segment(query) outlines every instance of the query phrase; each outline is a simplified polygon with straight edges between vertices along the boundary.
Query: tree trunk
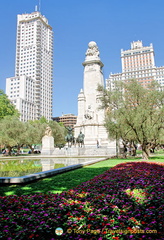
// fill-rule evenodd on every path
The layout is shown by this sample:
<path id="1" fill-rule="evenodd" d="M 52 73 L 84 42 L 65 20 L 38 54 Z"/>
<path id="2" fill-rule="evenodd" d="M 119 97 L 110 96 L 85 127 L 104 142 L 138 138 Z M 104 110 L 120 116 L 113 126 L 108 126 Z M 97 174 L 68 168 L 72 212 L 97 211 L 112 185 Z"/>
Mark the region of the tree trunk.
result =
<path id="1" fill-rule="evenodd" d="M 142 155 L 144 160 L 149 160 L 149 149 L 146 143 L 143 143 L 142 146 Z"/>
<path id="2" fill-rule="evenodd" d="M 137 147 L 135 143 L 133 141 L 132 144 L 132 156 L 136 156 L 136 151 Z"/>
<path id="3" fill-rule="evenodd" d="M 30 146 L 29 144 L 29 146 L 31 150 L 32 155 L 34 153 L 34 149 L 31 144 Z"/>
<path id="4" fill-rule="evenodd" d="M 126 160 L 127 156 L 127 145 L 124 141 L 123 144 L 123 158 L 125 158 Z"/>
<path id="5" fill-rule="evenodd" d="M 17 150 L 17 154 L 20 155 L 20 150 L 21 146 L 19 145 L 18 144 Z"/>
<path id="6" fill-rule="evenodd" d="M 136 148 L 134 146 L 132 149 L 132 154 L 130 155 L 135 156 L 136 156 Z"/>
<path id="7" fill-rule="evenodd" d="M 8 151 L 8 155 L 11 156 L 12 147 L 11 146 L 7 146 Z"/>

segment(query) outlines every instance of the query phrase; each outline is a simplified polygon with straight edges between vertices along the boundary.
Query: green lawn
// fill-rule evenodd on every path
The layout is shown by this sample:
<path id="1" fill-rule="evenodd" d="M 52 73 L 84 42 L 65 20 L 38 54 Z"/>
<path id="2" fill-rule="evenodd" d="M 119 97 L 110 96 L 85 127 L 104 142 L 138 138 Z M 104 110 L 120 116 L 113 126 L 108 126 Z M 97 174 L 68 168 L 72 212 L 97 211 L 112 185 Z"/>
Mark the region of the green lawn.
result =
<path id="1" fill-rule="evenodd" d="M 52 193 L 61 193 L 62 191 L 66 191 L 75 187 L 83 182 L 87 181 L 95 177 L 96 176 L 101 174 L 110 168 L 120 163 L 132 161 L 139 161 L 142 159 L 138 158 L 129 158 L 127 159 L 110 159 L 96 163 L 92 165 L 86 166 L 82 168 L 61 174 L 52 177 L 46 178 L 43 179 L 36 182 L 31 183 L 22 185 L 7 185 L 9 186 L 4 185 L 0 187 L 0 196 L 17 195 L 33 194 L 37 192 L 48 193 L 49 191 Z M 155 155 L 151 157 L 149 161 L 158 162 L 164 162 L 164 155 L 159 154 L 161 155 Z"/>

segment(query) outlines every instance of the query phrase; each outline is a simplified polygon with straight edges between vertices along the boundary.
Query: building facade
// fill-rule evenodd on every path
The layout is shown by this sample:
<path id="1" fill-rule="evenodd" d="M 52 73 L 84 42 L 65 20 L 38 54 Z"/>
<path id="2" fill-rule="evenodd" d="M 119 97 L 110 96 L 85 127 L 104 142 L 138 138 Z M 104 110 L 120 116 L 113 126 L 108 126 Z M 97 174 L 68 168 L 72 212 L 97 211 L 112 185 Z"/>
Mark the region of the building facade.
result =
<path id="1" fill-rule="evenodd" d="M 66 128 L 67 127 L 69 126 L 72 127 L 74 130 L 74 125 L 76 124 L 77 120 L 77 116 L 76 116 L 73 114 L 63 114 L 62 116 L 58 117 L 53 117 L 52 120 L 58 122 L 62 122 Z"/>
<path id="2" fill-rule="evenodd" d="M 9 78 L 6 79 L 6 92 L 11 102 L 14 104 L 21 114 L 20 116 L 20 120 L 25 122 L 31 119 L 32 121 L 34 118 L 35 111 L 34 96 L 34 80 L 31 78 L 24 75 L 21 76 Z"/>
<path id="3" fill-rule="evenodd" d="M 43 116 L 48 120 L 52 120 L 52 95 L 53 73 L 53 34 L 52 27 L 48 24 L 48 20 L 37 11 L 30 14 L 23 14 L 17 16 L 17 30 L 16 49 L 15 72 L 15 78 L 8 78 L 6 82 L 6 93 L 11 101 L 15 104 L 19 111 L 21 115 L 21 120 L 39 119 Z M 27 116 L 24 116 L 24 111 L 21 110 L 25 108 L 20 104 L 25 101 L 28 105 L 33 104 L 34 111 L 32 113 L 28 112 Z M 15 93 L 11 88 L 12 81 L 18 82 L 22 81 L 23 78 L 23 83 L 19 84 L 19 92 Z M 27 98 L 31 94 L 31 99 Z M 23 95 L 20 93 L 25 92 Z"/>
<path id="4" fill-rule="evenodd" d="M 106 87 L 109 89 L 113 89 L 115 80 L 116 81 L 122 80 L 124 81 L 128 81 L 128 79 L 136 79 L 145 87 L 150 83 L 155 80 L 156 81 L 163 87 L 164 87 L 164 67 L 155 67 L 154 49 L 152 44 L 149 45 L 151 46 L 143 46 L 142 41 L 135 41 L 131 43 L 131 49 L 127 50 L 121 50 L 121 55 L 122 73 L 110 74 L 108 79 L 106 81 Z"/>

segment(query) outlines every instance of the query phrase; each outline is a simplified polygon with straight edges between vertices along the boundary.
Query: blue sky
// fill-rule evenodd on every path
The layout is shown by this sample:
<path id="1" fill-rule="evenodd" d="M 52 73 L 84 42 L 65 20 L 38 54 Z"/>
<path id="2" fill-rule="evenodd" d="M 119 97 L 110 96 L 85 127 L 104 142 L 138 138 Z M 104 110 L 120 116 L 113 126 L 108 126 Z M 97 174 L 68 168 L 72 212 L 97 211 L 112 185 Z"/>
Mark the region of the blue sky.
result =
<path id="1" fill-rule="evenodd" d="M 121 49 L 125 50 L 130 49 L 130 43 L 133 41 L 142 40 L 144 47 L 153 43 L 155 54 L 155 60 L 156 66 L 164 66 L 164 13 L 163 15 L 164 4 L 163 0 L 97 0 L 85 0 L 81 1 L 73 0 L 41 0 L 41 12 L 49 20 L 49 24 L 53 27 L 54 35 L 54 63 L 53 98 L 53 116 L 58 116 L 69 113 L 77 114 L 77 98 L 81 88 L 83 88 L 83 68 L 82 63 L 84 60 L 89 41 L 95 41 L 99 48 L 101 61 L 104 63 L 103 73 L 104 71 L 104 79 L 108 78 L 109 74 L 121 72 L 121 66 L 120 53 Z M 35 10 L 35 5 L 38 5 L 39 0 L 6 0 L 0 2 L 0 89 L 5 90 L 6 78 L 14 76 L 15 72 L 15 56 L 16 34 L 16 28 L 17 14 L 30 13 Z"/>

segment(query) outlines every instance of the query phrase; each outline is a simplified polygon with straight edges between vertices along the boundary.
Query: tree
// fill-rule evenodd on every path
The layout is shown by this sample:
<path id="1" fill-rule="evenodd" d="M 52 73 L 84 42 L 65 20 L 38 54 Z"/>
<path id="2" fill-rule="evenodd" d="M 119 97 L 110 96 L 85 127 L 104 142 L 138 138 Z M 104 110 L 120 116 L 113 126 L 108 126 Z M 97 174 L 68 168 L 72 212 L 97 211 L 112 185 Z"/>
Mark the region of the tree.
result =
<path id="1" fill-rule="evenodd" d="M 55 145 L 60 147 L 61 146 L 65 145 L 65 129 L 64 125 L 61 124 L 56 122 L 57 121 L 49 121 L 48 125 L 50 126 L 52 130 L 52 134 L 54 138 L 54 143 Z"/>
<path id="2" fill-rule="evenodd" d="M 31 120 L 25 123 L 20 121 L 18 117 L 14 116 L 5 116 L 4 118 L 0 120 L 0 145 L 4 145 L 9 151 L 9 156 L 11 153 L 11 151 L 13 147 L 17 146 L 18 150 L 24 145 L 28 145 L 33 152 L 33 145 L 40 144 L 42 143 L 42 138 L 45 134 L 45 131 L 48 124 L 51 127 L 55 145 L 62 145 L 66 142 L 64 140 L 65 132 L 65 128 L 64 126 L 60 126 L 57 122 L 51 121 L 48 122 L 45 118 L 41 118 L 41 120 L 35 120 L 33 121 Z"/>
<path id="3" fill-rule="evenodd" d="M 39 120 L 40 123 L 47 123 L 48 125 L 48 121 L 43 115 Z"/>
<path id="4" fill-rule="evenodd" d="M 25 123 L 25 140 L 24 144 L 27 145 L 28 145 L 32 152 L 34 151 L 33 145 L 40 144 L 42 143 L 42 138 L 44 135 L 47 124 L 45 122 L 43 123 L 39 120 L 35 120 L 33 121 L 31 120 Z"/>
<path id="5" fill-rule="evenodd" d="M 25 127 L 24 123 L 20 121 L 18 117 L 14 116 L 5 116 L 4 118 L 0 120 L 0 130 L 1 128 L 0 135 L 0 144 L 5 146 L 9 151 L 9 156 L 11 153 L 11 151 L 14 146 L 20 147 L 24 141 L 24 137 Z"/>
<path id="6" fill-rule="evenodd" d="M 54 121 L 49 121 L 49 122 L 44 118 L 39 119 L 41 120 L 28 121 L 30 122 L 25 123 L 26 128 L 25 135 L 26 137 L 25 144 L 29 146 L 32 151 L 34 150 L 32 147 L 32 145 L 41 144 L 42 142 L 42 138 L 45 134 L 46 127 L 49 126 L 52 130 L 52 135 L 54 138 L 54 144 L 57 145 L 62 145 L 65 143 L 64 140 L 65 129 L 64 127 L 59 125 L 58 123 Z"/>
<path id="7" fill-rule="evenodd" d="M 0 90 L 0 120 L 4 118 L 6 116 L 11 116 L 16 115 L 14 116 L 19 116 L 18 110 L 16 110 L 15 106 L 11 103 L 7 96 L 3 91 L 4 90 Z"/>
<path id="8" fill-rule="evenodd" d="M 141 144 L 144 159 L 148 159 L 149 155 L 149 150 L 153 144 L 157 144 L 160 142 L 164 143 L 164 139 L 162 134 L 164 127 L 164 92 L 159 90 L 159 86 L 157 84 L 153 83 L 149 85 L 149 88 L 145 88 L 136 80 L 132 79 L 127 82 L 116 82 L 114 90 L 109 91 L 101 86 L 98 86 L 98 90 L 101 94 L 101 108 L 106 109 L 105 122 L 105 126 L 109 134 L 110 138 L 114 139 L 118 138 L 128 142 L 133 141 Z"/>

